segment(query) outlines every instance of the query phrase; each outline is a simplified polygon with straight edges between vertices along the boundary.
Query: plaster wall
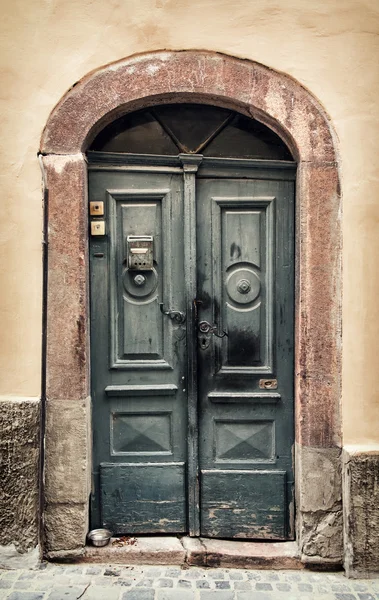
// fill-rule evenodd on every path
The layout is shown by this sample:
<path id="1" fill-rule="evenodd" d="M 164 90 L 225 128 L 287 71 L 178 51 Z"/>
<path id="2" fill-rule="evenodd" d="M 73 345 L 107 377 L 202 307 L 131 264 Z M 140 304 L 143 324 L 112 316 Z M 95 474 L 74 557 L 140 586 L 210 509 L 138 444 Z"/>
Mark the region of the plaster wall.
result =
<path id="1" fill-rule="evenodd" d="M 0 186 L 2 193 L 2 220 L 0 225 L 1 281 L 0 315 L 2 326 L 0 345 L 0 396 L 32 397 L 40 394 L 41 288 L 41 232 L 42 228 L 41 177 L 36 155 L 42 130 L 52 109 L 69 87 L 92 69 L 135 53 L 159 49 L 203 48 L 257 61 L 292 76 L 310 90 L 323 104 L 337 132 L 342 168 L 344 255 L 343 413 L 344 443 L 370 446 L 379 442 L 379 394 L 376 380 L 379 282 L 377 275 L 379 200 L 379 107 L 377 100 L 379 89 L 379 5 L 377 0 L 326 0 L 310 3 L 305 0 L 263 0 L 259 2 L 218 0 L 113 0 L 106 3 L 100 0 L 47 0 L 37 3 L 16 0 L 2 5 L 0 64 L 0 116 L 2 121 Z"/>

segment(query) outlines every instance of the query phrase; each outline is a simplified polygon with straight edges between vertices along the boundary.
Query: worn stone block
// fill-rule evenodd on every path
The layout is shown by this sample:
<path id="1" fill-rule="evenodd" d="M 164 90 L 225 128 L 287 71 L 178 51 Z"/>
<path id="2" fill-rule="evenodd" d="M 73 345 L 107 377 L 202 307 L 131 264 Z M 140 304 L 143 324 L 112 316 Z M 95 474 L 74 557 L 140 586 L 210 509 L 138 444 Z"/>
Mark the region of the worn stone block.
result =
<path id="1" fill-rule="evenodd" d="M 334 155 L 333 141 L 325 122 L 325 118 L 315 98 L 305 93 L 305 90 L 289 79 L 282 80 L 277 77 L 267 75 L 264 65 L 256 64 L 254 68 L 251 102 L 253 109 L 253 114 L 258 110 L 269 114 L 274 122 L 284 124 L 293 139 L 285 139 L 297 158 L 301 155 L 303 160 L 334 160 Z M 309 127 L 304 127 L 305 122 L 313 124 Z M 295 139 L 297 148 L 292 147 Z"/>
<path id="2" fill-rule="evenodd" d="M 294 569 L 303 568 L 298 556 L 298 550 L 296 542 L 276 543 L 254 542 L 223 540 L 203 538 L 191 538 L 186 536 L 180 539 L 186 551 L 186 563 L 190 565 L 213 567 L 234 568 L 271 568 Z M 215 570 L 214 578 L 220 579 L 224 576 L 219 570 Z"/>
<path id="3" fill-rule="evenodd" d="M 150 537 L 146 536 L 137 538 L 137 542 L 133 545 L 126 545 L 122 547 L 118 547 L 111 544 L 104 547 L 94 547 L 90 546 L 86 547 L 85 552 L 84 560 L 88 562 L 108 563 L 115 564 L 147 564 L 145 565 L 158 564 L 166 565 L 175 564 L 184 564 L 186 553 L 179 539 L 175 537 L 160 537 L 162 536 Z M 167 573 L 166 576 L 172 576 Z"/>
<path id="4" fill-rule="evenodd" d="M 302 525 L 302 536 L 301 540 L 302 552 L 302 562 L 309 563 L 326 564 L 330 562 L 337 564 L 341 564 L 342 560 L 342 530 L 343 526 L 342 509 L 334 512 L 327 512 L 319 514 L 315 513 L 303 513 L 299 515 Z"/>
<path id="5" fill-rule="evenodd" d="M 341 446 L 341 424 L 340 409 L 341 387 L 341 287 L 342 283 L 341 270 L 341 222 L 338 172 L 334 164 L 302 164 L 299 169 L 298 184 L 298 230 L 300 234 L 297 245 L 298 262 L 300 266 L 297 283 L 298 291 L 298 302 L 295 327 L 296 333 L 295 381 L 298 418 L 296 424 L 296 441 L 303 446 L 326 448 Z"/>
<path id="6" fill-rule="evenodd" d="M 344 565 L 347 576 L 354 578 L 378 577 L 379 572 L 379 554 L 378 550 L 379 530 L 379 451 L 364 451 L 345 449 L 343 455 L 344 526 L 345 542 Z"/>
<path id="7" fill-rule="evenodd" d="M 45 508 L 44 517 L 44 527 L 45 541 L 44 550 L 46 554 L 52 551 L 71 550 L 80 549 L 85 545 L 88 528 L 88 503 L 81 504 L 55 504 L 49 505 Z"/>
<path id="8" fill-rule="evenodd" d="M 40 436 L 40 399 L 9 398 L 0 400 L 0 460 L 1 474 L 0 497 L 0 529 L 2 533 L 1 546 L 12 546 L 19 552 L 23 553 L 37 546 L 39 537 L 39 460 Z"/>
<path id="9" fill-rule="evenodd" d="M 259 542 L 223 540 L 200 538 L 204 551 L 204 557 L 206 566 L 211 567 L 234 568 L 245 568 L 249 569 L 256 568 L 268 569 L 272 568 L 279 569 L 302 569 L 303 567 L 299 559 L 297 544 L 294 542 L 277 543 L 263 542 Z M 214 579 L 221 579 L 219 571 L 215 571 Z"/>
<path id="10" fill-rule="evenodd" d="M 115 118 L 120 108 L 136 109 L 148 105 L 149 99 L 162 95 L 161 101 L 174 101 L 170 94 L 183 101 L 196 101 L 196 94 L 205 95 L 209 98 L 217 98 L 217 103 L 226 106 L 238 103 L 241 109 L 249 110 L 255 117 L 271 126 L 278 126 L 297 157 L 303 160 L 331 161 L 335 160 L 333 141 L 326 115 L 316 99 L 307 91 L 285 74 L 276 72 L 258 63 L 244 61 L 212 52 L 188 50 L 184 52 L 158 52 L 135 56 L 100 69 L 83 78 L 63 99 L 52 113 L 41 140 L 42 153 L 75 154 L 84 150 L 98 127 L 102 127 Z"/>
<path id="11" fill-rule="evenodd" d="M 317 512 L 337 509 L 341 510 L 342 491 L 341 468 L 341 450 L 338 448 L 316 448 L 304 447 L 296 444 L 296 476 L 301 479 L 298 486 L 297 501 L 297 509 L 303 512 Z"/>
<path id="12" fill-rule="evenodd" d="M 46 404 L 45 479 L 45 500 L 47 504 L 84 503 L 88 501 L 90 490 L 90 462 L 91 450 L 90 423 L 90 399 L 84 400 L 48 400 Z"/>
<path id="13" fill-rule="evenodd" d="M 297 479 L 296 492 L 298 541 L 303 562 L 341 562 L 343 549 L 342 537 L 343 533 L 342 510 L 341 450 L 337 448 L 318 448 L 302 447 L 296 443 L 296 475 Z"/>
<path id="14" fill-rule="evenodd" d="M 88 295 L 86 275 L 88 267 L 87 221 L 87 209 L 86 202 L 77 202 L 78 197 L 85 198 L 87 187 L 84 157 L 80 154 L 73 156 L 57 156 L 43 157 L 49 193 L 49 237 L 48 317 L 47 324 L 47 397 L 53 399 L 80 399 L 89 395 Z"/>

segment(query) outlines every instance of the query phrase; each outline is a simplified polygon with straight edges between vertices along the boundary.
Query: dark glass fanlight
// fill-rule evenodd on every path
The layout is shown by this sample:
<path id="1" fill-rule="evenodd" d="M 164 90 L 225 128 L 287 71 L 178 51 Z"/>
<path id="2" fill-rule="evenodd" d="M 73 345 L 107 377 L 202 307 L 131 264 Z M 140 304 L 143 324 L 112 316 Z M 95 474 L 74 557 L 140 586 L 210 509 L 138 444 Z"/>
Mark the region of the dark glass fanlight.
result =
<path id="1" fill-rule="evenodd" d="M 168 104 L 146 109 L 123 116 L 104 128 L 95 138 L 90 148 L 91 151 L 144 154 L 173 155 L 180 153 L 196 153 L 211 157 L 248 158 L 278 160 L 293 160 L 287 147 L 277 134 L 259 122 L 233 111 L 208 105 L 196 104 Z"/>

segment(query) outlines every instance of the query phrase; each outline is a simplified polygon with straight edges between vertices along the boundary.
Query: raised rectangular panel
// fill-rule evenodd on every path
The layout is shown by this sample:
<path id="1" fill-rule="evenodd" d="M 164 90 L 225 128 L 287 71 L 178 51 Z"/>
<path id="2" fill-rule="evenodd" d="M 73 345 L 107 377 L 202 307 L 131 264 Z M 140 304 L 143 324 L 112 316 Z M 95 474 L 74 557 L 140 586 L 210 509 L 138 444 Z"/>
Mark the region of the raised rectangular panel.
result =
<path id="1" fill-rule="evenodd" d="M 223 266 L 225 271 L 235 264 L 247 263 L 260 268 L 262 260 L 261 235 L 261 219 L 262 211 L 258 209 L 254 210 L 251 209 L 251 203 L 248 203 L 249 208 L 242 208 L 238 198 L 232 200 L 238 202 L 239 208 L 226 207 L 222 209 L 222 254 Z"/>
<path id="2" fill-rule="evenodd" d="M 160 316 L 158 299 L 154 298 L 151 302 L 141 305 L 124 299 L 123 304 L 123 321 L 121 324 L 121 334 L 119 340 L 119 358 L 123 359 L 134 360 L 142 359 L 149 360 L 161 359 L 163 352 L 163 337 L 162 324 L 157 320 Z"/>
<path id="3" fill-rule="evenodd" d="M 126 534 L 165 533 L 183 533 L 187 530 L 186 509 L 185 471 L 184 463 L 102 463 L 100 467 L 101 495 L 101 518 L 102 526 L 110 529 L 115 535 Z"/>
<path id="4" fill-rule="evenodd" d="M 114 412 L 111 415 L 111 455 L 123 455 L 128 454 L 141 455 L 172 454 L 172 437 L 171 412 L 142 412 L 138 413 Z"/>
<path id="5" fill-rule="evenodd" d="M 120 253 L 127 254 L 126 242 L 128 235 L 154 235 L 154 261 L 157 266 L 155 272 L 149 273 L 150 279 L 143 273 L 146 282 L 142 287 L 135 284 L 136 273 L 124 267 L 120 284 L 119 297 L 120 303 L 119 307 L 121 316 L 119 321 L 118 338 L 118 358 L 125 360 L 147 359 L 154 360 L 162 358 L 163 350 L 163 339 L 162 322 L 159 311 L 158 288 L 158 279 L 162 274 L 161 251 L 161 203 L 158 199 L 154 202 L 148 201 L 143 202 L 134 200 L 124 201 L 120 204 L 118 216 L 120 220 L 117 242 Z"/>
<path id="6" fill-rule="evenodd" d="M 273 312 L 274 308 L 273 299 L 275 242 L 274 221 L 274 197 L 227 197 L 219 198 L 214 196 L 212 204 L 212 214 L 214 281 L 214 297 L 220 298 L 220 314 L 221 328 L 229 333 L 222 346 L 220 364 L 216 369 L 226 373 L 232 372 L 257 374 L 271 372 L 273 368 Z"/>
<path id="7" fill-rule="evenodd" d="M 171 289 L 170 277 L 171 243 L 170 214 L 171 189 L 155 190 L 108 190 L 109 221 L 111 230 L 110 243 L 110 281 L 111 317 L 110 321 L 111 345 L 110 367 L 118 369 L 172 369 L 172 332 L 168 328 L 167 320 L 163 319 L 159 306 L 162 301 L 164 292 Z M 153 236 L 153 269 L 138 273 L 127 268 L 127 237 L 133 235 Z"/>
<path id="8" fill-rule="evenodd" d="M 287 534 L 286 527 L 287 509 L 286 486 L 286 471 L 230 470 L 214 470 L 205 470 L 201 472 L 201 535 L 212 537 L 266 539 L 284 540 Z"/>
<path id="9" fill-rule="evenodd" d="M 258 462 L 269 462 L 273 460 L 275 449 L 275 434 L 274 421 L 266 420 L 238 420 L 216 419 L 214 422 L 214 457 L 216 462 L 227 462 L 234 463 L 247 462 L 251 463 Z"/>

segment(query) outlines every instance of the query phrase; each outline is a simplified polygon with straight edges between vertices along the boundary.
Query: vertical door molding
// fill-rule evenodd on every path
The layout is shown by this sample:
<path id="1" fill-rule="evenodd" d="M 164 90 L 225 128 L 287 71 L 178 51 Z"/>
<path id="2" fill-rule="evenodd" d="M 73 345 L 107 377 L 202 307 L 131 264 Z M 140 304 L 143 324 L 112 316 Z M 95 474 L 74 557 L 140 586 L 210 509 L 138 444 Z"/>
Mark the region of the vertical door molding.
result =
<path id="1" fill-rule="evenodd" d="M 99 130 L 119 116 L 156 103 L 189 102 L 205 103 L 233 109 L 264 123 L 276 132 L 288 146 L 298 163 L 297 192 L 295 362 L 297 541 L 304 561 L 341 562 L 342 546 L 341 475 L 340 464 L 341 434 L 341 241 L 340 190 L 335 135 L 325 111 L 315 97 L 292 78 L 254 62 L 211 52 L 192 50 L 148 53 L 125 59 L 92 72 L 71 88 L 52 111 L 42 136 L 40 150 L 44 157 L 50 195 L 47 381 L 50 400 L 81 402 L 88 396 L 88 372 L 89 350 L 87 330 L 88 298 L 87 291 L 88 279 L 85 163 L 83 155 Z M 81 507 L 88 490 L 83 479 L 79 489 L 74 485 L 76 473 L 66 455 L 61 470 L 50 460 L 48 449 L 45 476 L 56 488 L 70 489 L 75 499 L 53 495 L 55 509 L 61 523 L 65 522 L 65 502 L 69 501 Z M 86 513 L 80 513 L 75 531 L 61 526 L 61 537 L 46 526 L 46 549 L 51 552 L 85 545 Z M 65 412 L 67 420 L 65 435 L 74 451 L 78 443 L 77 424 L 78 414 Z M 46 445 L 58 457 L 60 440 L 55 433 L 54 419 L 47 418 Z M 90 469 L 89 454 L 86 450 L 85 482 Z M 89 426 L 89 412 L 86 408 L 87 430 Z"/>
<path id="2" fill-rule="evenodd" d="M 197 263 L 196 258 L 196 174 L 201 163 L 203 156 L 181 154 L 179 157 L 183 166 L 184 188 L 184 253 L 187 321 L 187 338 L 188 368 L 187 372 L 188 414 L 188 503 L 189 511 L 188 520 L 190 536 L 199 536 L 200 532 L 199 511 L 199 477 L 198 444 L 198 413 L 197 390 L 197 348 L 196 343 L 197 339 L 195 330 L 196 324 L 196 313 L 197 307 L 195 302 L 197 293 L 196 274 Z"/>

